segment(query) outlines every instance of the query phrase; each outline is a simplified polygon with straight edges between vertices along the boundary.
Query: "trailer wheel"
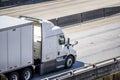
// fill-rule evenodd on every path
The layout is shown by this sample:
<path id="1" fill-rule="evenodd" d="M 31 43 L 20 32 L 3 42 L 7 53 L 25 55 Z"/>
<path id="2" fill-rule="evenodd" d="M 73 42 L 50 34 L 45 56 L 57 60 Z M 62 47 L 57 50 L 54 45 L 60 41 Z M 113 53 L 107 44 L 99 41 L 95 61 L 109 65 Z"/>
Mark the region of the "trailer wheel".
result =
<path id="1" fill-rule="evenodd" d="M 32 69 L 30 68 L 27 68 L 23 69 L 23 70 L 21 74 L 21 76 L 22 80 L 31 80 L 32 76 L 33 72 L 32 74 Z"/>
<path id="2" fill-rule="evenodd" d="M 19 73 L 17 72 L 12 72 L 7 75 L 8 79 L 9 80 L 19 80 Z"/>
<path id="3" fill-rule="evenodd" d="M 68 56 L 65 63 L 65 68 L 69 68 L 73 65 L 74 61 L 74 60 L 73 56 Z"/>

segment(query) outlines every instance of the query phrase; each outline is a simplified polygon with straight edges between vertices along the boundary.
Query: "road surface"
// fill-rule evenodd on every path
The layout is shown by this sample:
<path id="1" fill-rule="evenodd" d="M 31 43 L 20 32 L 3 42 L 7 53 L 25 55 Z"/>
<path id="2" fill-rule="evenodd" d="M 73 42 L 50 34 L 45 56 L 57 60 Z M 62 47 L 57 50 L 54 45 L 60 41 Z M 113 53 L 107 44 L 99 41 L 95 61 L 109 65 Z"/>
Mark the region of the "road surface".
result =
<path id="1" fill-rule="evenodd" d="M 69 35 L 71 36 L 70 37 L 74 40 L 78 40 L 79 44 L 80 45 L 78 45 L 74 48 L 76 49 L 78 54 L 76 55 L 78 56 L 77 59 L 79 61 L 81 61 L 85 63 L 92 64 L 108 59 L 113 58 L 119 56 L 120 56 L 120 22 L 118 23 L 117 23 L 106 25 L 101 27 L 88 30 L 74 33 Z"/>
<path id="2" fill-rule="evenodd" d="M 63 16 L 74 14 L 88 11 L 97 9 L 106 7 L 110 7 L 112 6 L 119 5 L 120 7 L 119 3 L 120 5 L 120 0 L 113 0 L 115 1 L 111 0 L 52 0 L 54 1 L 50 1 L 41 3 L 26 5 L 14 7 L 5 9 L 1 9 L 0 11 L 0 15 L 7 15 L 17 17 L 21 15 L 34 17 L 39 18 L 46 19 L 50 19 L 57 18 Z"/>

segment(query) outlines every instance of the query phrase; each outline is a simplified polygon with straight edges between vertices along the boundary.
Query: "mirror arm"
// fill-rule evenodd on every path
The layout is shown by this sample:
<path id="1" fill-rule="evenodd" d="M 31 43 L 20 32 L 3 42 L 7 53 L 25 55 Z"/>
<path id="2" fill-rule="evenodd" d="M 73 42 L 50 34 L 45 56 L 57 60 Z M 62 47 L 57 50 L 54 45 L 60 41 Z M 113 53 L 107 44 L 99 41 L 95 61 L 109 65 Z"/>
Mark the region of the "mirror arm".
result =
<path id="1" fill-rule="evenodd" d="M 78 44 L 78 41 L 76 41 L 73 45 L 72 43 L 72 47 Z"/>

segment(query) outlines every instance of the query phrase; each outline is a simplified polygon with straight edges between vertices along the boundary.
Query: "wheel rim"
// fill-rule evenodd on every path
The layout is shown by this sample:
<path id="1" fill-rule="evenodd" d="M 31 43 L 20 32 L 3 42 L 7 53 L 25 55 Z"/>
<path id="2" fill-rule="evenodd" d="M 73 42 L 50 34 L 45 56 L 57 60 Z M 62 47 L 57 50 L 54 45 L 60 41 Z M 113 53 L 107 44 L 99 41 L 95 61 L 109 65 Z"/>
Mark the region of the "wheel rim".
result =
<path id="1" fill-rule="evenodd" d="M 27 70 L 24 74 L 24 76 L 25 80 L 29 80 L 29 79 L 31 75 L 32 74 L 28 71 Z"/>
<path id="2" fill-rule="evenodd" d="M 67 62 L 67 66 L 70 67 L 71 66 L 73 62 L 71 58 L 69 58 Z"/>
<path id="3" fill-rule="evenodd" d="M 12 75 L 12 80 L 18 80 L 18 79 L 17 75 L 13 74 L 15 75 Z"/>

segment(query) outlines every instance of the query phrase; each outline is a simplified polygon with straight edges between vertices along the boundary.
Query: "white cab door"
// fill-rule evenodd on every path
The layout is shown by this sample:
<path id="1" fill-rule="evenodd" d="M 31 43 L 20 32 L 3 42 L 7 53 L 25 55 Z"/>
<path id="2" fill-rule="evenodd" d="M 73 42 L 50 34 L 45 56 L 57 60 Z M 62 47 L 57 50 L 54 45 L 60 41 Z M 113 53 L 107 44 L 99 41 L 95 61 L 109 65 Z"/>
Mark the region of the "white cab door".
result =
<path id="1" fill-rule="evenodd" d="M 52 60 L 55 60 L 57 56 L 58 52 L 57 47 L 57 36 L 54 36 L 46 38 L 43 40 L 42 51 L 42 61 L 44 62 Z"/>

